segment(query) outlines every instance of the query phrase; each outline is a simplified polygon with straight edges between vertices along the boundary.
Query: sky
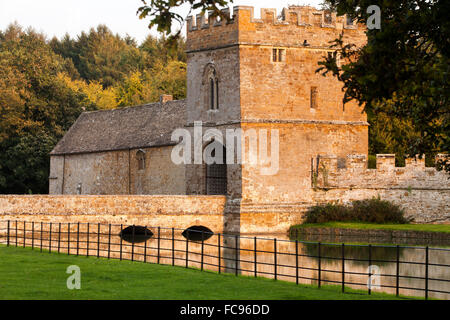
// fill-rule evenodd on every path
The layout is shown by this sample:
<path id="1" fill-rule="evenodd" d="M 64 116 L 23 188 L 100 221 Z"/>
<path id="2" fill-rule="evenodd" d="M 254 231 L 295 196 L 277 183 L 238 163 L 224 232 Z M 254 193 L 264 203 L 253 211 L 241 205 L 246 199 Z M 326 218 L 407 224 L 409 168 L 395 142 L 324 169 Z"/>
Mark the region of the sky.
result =
<path id="1" fill-rule="evenodd" d="M 107 25 L 113 32 L 124 36 L 128 34 L 141 43 L 149 33 L 157 36 L 157 31 L 148 29 L 149 20 L 140 20 L 136 14 L 137 10 L 142 4 L 141 0 L 0 0 L 0 30 L 4 30 L 10 23 L 16 22 L 24 28 L 33 27 L 36 31 L 45 33 L 49 38 L 56 37 L 61 38 L 67 33 L 72 37 L 79 35 L 82 31 L 86 31 L 101 24 Z M 255 16 L 259 18 L 260 12 L 259 8 L 276 8 L 280 13 L 282 8 L 292 4 L 299 5 L 312 5 L 318 7 L 322 0 L 235 0 L 234 5 L 247 5 L 255 7 Z M 178 12 L 183 16 L 188 15 L 189 7 L 185 7 Z"/>

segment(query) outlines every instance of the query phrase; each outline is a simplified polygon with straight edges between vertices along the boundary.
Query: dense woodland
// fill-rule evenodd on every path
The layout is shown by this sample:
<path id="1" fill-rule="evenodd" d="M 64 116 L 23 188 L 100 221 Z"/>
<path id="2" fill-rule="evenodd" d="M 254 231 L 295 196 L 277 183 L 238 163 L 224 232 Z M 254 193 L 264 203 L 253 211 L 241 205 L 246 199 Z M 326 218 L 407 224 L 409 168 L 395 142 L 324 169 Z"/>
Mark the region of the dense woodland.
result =
<path id="1" fill-rule="evenodd" d="M 139 46 L 132 37 L 122 37 L 114 34 L 105 26 L 101 25 L 87 33 L 82 33 L 74 39 L 67 36 L 60 40 L 55 38 L 50 40 L 45 35 L 30 29 L 25 30 L 17 25 L 11 25 L 0 34 L 0 193 L 48 193 L 49 153 L 58 141 L 83 111 L 118 108 L 157 101 L 162 93 L 172 93 L 175 99 L 183 99 L 186 94 L 186 56 L 184 52 L 185 43 L 181 38 L 175 41 L 150 36 Z"/>
<path id="2" fill-rule="evenodd" d="M 175 99 L 184 99 L 186 94 L 186 65 L 185 42 L 184 38 L 157 38 L 150 36 L 140 45 L 133 38 L 114 35 L 104 24 L 74 38 L 67 36 L 62 39 L 48 39 L 44 34 L 12 24 L 0 34 L 0 193 L 48 193 L 49 153 L 58 141 L 83 111 L 118 108 L 157 101 L 162 93 L 172 94 Z M 411 122 L 394 118 L 383 113 L 369 114 L 370 123 L 370 153 L 397 153 L 400 164 L 410 142 L 417 134 Z"/>

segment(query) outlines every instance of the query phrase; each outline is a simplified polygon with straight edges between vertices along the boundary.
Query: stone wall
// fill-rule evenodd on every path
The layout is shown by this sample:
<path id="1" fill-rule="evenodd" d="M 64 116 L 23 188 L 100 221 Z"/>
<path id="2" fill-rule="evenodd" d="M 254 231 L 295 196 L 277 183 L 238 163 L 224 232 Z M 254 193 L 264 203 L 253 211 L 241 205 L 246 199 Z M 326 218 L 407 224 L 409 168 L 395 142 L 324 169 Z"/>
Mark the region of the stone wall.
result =
<path id="1" fill-rule="evenodd" d="M 50 189 L 49 194 L 116 195 L 136 194 L 161 195 L 167 194 L 176 195 L 186 194 L 185 173 L 185 167 L 175 165 L 170 159 L 172 147 L 159 147 L 79 154 L 51 156 Z M 140 171 L 136 155 L 138 150 L 144 151 L 145 161 L 145 169 Z"/>
<path id="2" fill-rule="evenodd" d="M 375 197 L 391 201 L 400 205 L 405 209 L 407 215 L 415 219 L 415 222 L 427 223 L 438 222 L 450 222 L 450 176 L 444 171 L 439 171 L 434 168 L 425 168 L 425 158 L 406 159 L 406 167 L 395 167 L 395 155 L 377 155 L 377 169 L 368 169 L 366 155 L 350 155 L 345 159 L 332 155 L 330 156 L 322 156 L 314 160 L 315 166 L 312 173 L 312 184 L 315 189 L 313 196 L 313 201 L 318 203 L 333 202 L 347 203 L 356 200 L 369 199 Z"/>
<path id="3" fill-rule="evenodd" d="M 224 211 L 226 200 L 223 196 L 100 196 L 56 196 L 34 195 L 30 196 L 9 195 L 0 197 L 0 219 L 4 220 L 67 222 L 84 222 L 138 225 L 185 229 L 195 225 L 202 225 L 206 226 L 215 232 L 223 232 L 224 224 Z"/>
<path id="4" fill-rule="evenodd" d="M 289 42 L 283 43 L 292 46 L 303 46 L 303 42 L 306 36 L 311 46 L 329 46 L 329 41 L 335 40 L 341 32 L 345 31 L 344 37 L 359 36 L 367 29 L 362 25 L 348 24 L 346 16 L 337 17 L 335 13 L 331 13 L 331 22 L 326 21 L 326 12 L 313 7 L 303 6 L 291 6 L 283 10 L 280 19 L 275 9 L 261 8 L 261 19 L 254 18 L 254 8 L 250 6 L 235 6 L 231 17 L 228 9 L 223 10 L 224 15 L 230 17 L 229 21 L 220 18 L 215 19 L 210 16 L 207 18 L 202 14 L 187 19 L 188 51 L 201 50 L 213 47 L 223 47 L 234 45 L 238 42 L 256 41 L 261 44 L 269 43 L 272 45 L 281 39 L 280 34 L 285 33 Z M 319 32 L 324 36 L 318 36 Z M 362 43 L 358 40 L 357 44 Z"/>
<path id="5" fill-rule="evenodd" d="M 290 226 L 301 221 L 302 216 L 307 207 L 303 203 L 295 206 L 281 206 L 275 207 L 246 204 L 241 205 L 240 201 L 228 199 L 224 196 L 149 196 L 127 195 L 107 196 L 79 195 L 33 195 L 29 196 L 17 195 L 0 195 L 0 221 L 10 220 L 44 222 L 78 222 L 105 223 L 129 225 L 139 225 L 156 227 L 185 229 L 197 225 L 203 225 L 218 233 L 267 234 L 286 233 Z"/>
<path id="6" fill-rule="evenodd" d="M 245 202 L 266 204 L 271 203 L 289 204 L 301 202 L 311 202 L 312 195 L 311 182 L 311 158 L 318 153 L 326 154 L 331 153 L 361 152 L 365 152 L 368 147 L 368 129 L 365 125 L 301 123 L 246 123 L 242 125 L 243 130 L 275 130 L 279 131 L 279 171 L 272 175 L 261 175 L 261 169 L 269 166 L 260 162 L 256 165 L 242 164 L 242 201 Z M 245 147 L 247 153 L 249 148 Z"/>

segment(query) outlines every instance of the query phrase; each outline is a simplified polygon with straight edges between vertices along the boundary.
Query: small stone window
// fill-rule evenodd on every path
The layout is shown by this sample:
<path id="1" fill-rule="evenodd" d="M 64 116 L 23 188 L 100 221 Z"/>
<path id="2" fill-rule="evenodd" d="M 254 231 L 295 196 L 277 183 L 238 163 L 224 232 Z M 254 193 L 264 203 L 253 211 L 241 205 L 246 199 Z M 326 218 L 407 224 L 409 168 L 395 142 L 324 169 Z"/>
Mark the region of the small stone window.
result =
<path id="1" fill-rule="evenodd" d="M 283 62 L 285 61 L 285 57 L 286 53 L 285 49 L 273 48 L 272 53 L 272 61 L 276 63 L 277 62 Z"/>
<path id="2" fill-rule="evenodd" d="M 83 194 L 82 193 L 82 183 L 78 183 L 76 190 L 76 194 L 79 195 Z"/>
<path id="3" fill-rule="evenodd" d="M 206 84 L 207 88 L 207 99 L 208 109 L 211 110 L 218 110 L 219 108 L 219 80 L 217 74 L 217 73 L 214 67 L 210 65 L 208 68 L 207 73 L 207 80 Z"/>
<path id="4" fill-rule="evenodd" d="M 139 150 L 138 152 L 137 150 L 136 157 L 138 165 L 138 170 L 145 170 L 146 168 L 146 155 L 145 151 L 141 150 Z"/>
<path id="5" fill-rule="evenodd" d="M 346 24 L 349 26 L 353 26 L 353 18 L 351 16 L 347 15 L 346 18 Z"/>
<path id="6" fill-rule="evenodd" d="M 326 10 L 324 13 L 324 23 L 328 25 L 331 25 L 332 23 L 332 14 L 330 10 Z"/>
<path id="7" fill-rule="evenodd" d="M 312 109 L 316 109 L 318 105 L 317 99 L 318 101 L 318 88 L 314 86 L 312 86 L 310 92 L 310 108 Z"/>

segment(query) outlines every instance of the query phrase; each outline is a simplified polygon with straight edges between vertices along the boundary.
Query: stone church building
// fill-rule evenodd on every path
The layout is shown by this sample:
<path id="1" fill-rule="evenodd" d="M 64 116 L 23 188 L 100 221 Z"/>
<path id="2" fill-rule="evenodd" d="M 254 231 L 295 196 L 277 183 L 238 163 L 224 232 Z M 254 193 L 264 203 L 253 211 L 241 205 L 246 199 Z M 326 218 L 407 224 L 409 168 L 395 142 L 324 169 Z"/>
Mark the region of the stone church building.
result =
<path id="1" fill-rule="evenodd" d="M 348 176 L 366 176 L 356 170 L 367 170 L 368 142 L 368 123 L 362 108 L 354 102 L 343 104 L 342 84 L 331 75 L 325 77 L 316 72 L 320 60 L 332 51 L 329 43 L 343 33 L 345 42 L 361 46 L 366 42 L 365 27 L 353 23 L 350 19 L 310 7 L 293 6 L 283 10 L 280 18 L 273 9 L 262 9 L 260 20 L 254 18 L 253 7 L 239 6 L 234 8 L 231 21 L 222 21 L 201 15 L 187 20 L 187 99 L 173 102 L 170 96 L 163 96 L 158 103 L 113 110 L 88 112 L 83 113 L 51 153 L 50 195 L 227 195 L 229 212 L 246 213 L 250 220 L 253 213 L 271 213 L 281 211 L 290 219 L 303 212 L 310 203 L 355 197 L 342 194 L 343 190 L 354 190 L 357 185 L 345 185 L 337 182 L 335 193 L 321 193 L 320 188 L 331 189 L 326 184 L 345 171 Z M 226 137 L 226 130 L 239 128 L 244 132 L 277 130 L 279 138 L 279 169 L 274 175 L 260 175 L 261 164 L 174 164 L 170 155 L 179 142 L 171 139 L 172 133 L 181 127 L 194 134 L 195 124 L 201 121 L 203 130 L 217 129 Z M 378 156 L 376 175 L 379 185 L 396 178 L 393 156 Z M 374 189 L 367 187 L 368 193 L 360 192 L 357 197 L 369 197 Z M 319 162 L 328 165 L 326 178 Z M 243 135 L 240 140 L 244 146 L 250 142 Z M 396 193 L 390 193 L 386 198 L 399 199 Z M 384 172 L 389 172 L 389 178 L 382 179 Z M 447 194 L 441 196 L 445 206 Z M 404 182 L 405 188 L 412 184 Z M 237 149 L 233 153 L 244 151 Z"/>
<path id="2" fill-rule="evenodd" d="M 364 43 L 364 30 L 337 16 L 327 17 L 324 12 L 307 7 L 292 7 L 282 12 L 285 20 L 278 20 L 273 10 L 263 10 L 261 20 L 253 19 L 253 8 L 240 6 L 235 9 L 233 20 L 220 22 L 212 19 L 207 23 L 202 15 L 188 21 L 187 44 L 188 61 L 187 82 L 187 100 L 171 101 L 171 96 L 164 96 L 159 103 L 121 109 L 83 113 L 51 153 L 50 194 L 227 194 L 235 198 L 264 198 L 273 201 L 283 201 L 303 198 L 305 189 L 310 187 L 311 158 L 321 154 L 335 154 L 345 157 L 350 153 L 367 154 L 368 142 L 368 126 L 365 116 L 356 104 L 342 105 L 343 95 L 339 81 L 332 77 L 323 77 L 315 72 L 319 60 L 330 51 L 329 43 L 343 31 L 349 41 Z M 204 130 L 215 128 L 224 132 L 228 128 L 257 129 L 278 129 L 280 133 L 280 171 L 272 177 L 259 177 L 258 170 L 237 164 L 223 170 L 210 170 L 204 165 L 174 165 L 170 157 L 175 142 L 171 141 L 171 133 L 178 128 L 193 128 L 195 121 L 202 121 Z"/>

